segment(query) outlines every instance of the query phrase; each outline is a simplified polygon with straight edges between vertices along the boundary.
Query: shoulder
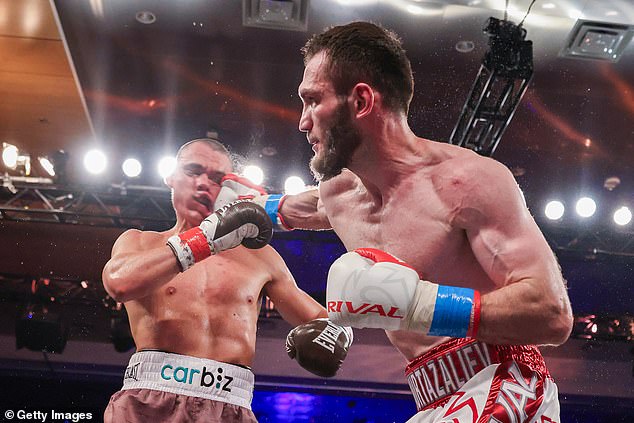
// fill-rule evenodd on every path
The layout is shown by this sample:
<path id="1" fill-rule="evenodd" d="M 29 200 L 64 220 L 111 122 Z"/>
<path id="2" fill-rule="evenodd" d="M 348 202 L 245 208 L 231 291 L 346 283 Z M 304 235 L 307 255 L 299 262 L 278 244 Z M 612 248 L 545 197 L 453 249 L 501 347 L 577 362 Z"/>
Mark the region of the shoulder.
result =
<path id="1" fill-rule="evenodd" d="M 142 250 L 154 247 L 165 242 L 165 234 L 152 231 L 143 231 L 136 229 L 129 229 L 122 233 L 115 242 L 113 248 L 113 252 L 117 253 L 132 250 Z"/>
<path id="2" fill-rule="evenodd" d="M 515 184 L 515 181 L 509 169 L 501 163 L 493 159 L 481 156 L 474 152 L 467 150 L 453 155 L 439 164 L 432 177 L 432 181 L 440 188 L 469 189 L 477 188 L 482 189 L 492 189 L 498 184 Z"/>
<path id="3" fill-rule="evenodd" d="M 523 196 L 511 172 L 505 165 L 491 158 L 480 156 L 473 152 L 466 150 L 454 155 L 450 158 L 440 163 L 434 171 L 431 178 L 437 195 L 449 209 L 455 219 L 474 219 L 497 215 L 500 209 L 516 210 L 524 205 Z"/>
<path id="4" fill-rule="evenodd" d="M 290 275 L 290 271 L 287 266 L 284 260 L 278 252 L 270 244 L 264 247 L 256 250 L 247 250 L 250 255 L 255 259 L 259 268 L 267 272 L 272 280 L 277 280 L 288 277 Z"/>
<path id="5" fill-rule="evenodd" d="M 319 193 L 321 198 L 337 195 L 347 191 L 357 189 L 361 181 L 354 173 L 347 169 L 343 169 L 340 174 L 330 179 L 319 184 Z"/>
<path id="6" fill-rule="evenodd" d="M 277 251 L 270 245 L 267 245 L 263 247 L 258 249 L 240 249 L 246 252 L 254 259 L 258 261 L 263 266 L 271 270 L 282 268 L 286 267 L 285 263 L 283 259 Z"/>

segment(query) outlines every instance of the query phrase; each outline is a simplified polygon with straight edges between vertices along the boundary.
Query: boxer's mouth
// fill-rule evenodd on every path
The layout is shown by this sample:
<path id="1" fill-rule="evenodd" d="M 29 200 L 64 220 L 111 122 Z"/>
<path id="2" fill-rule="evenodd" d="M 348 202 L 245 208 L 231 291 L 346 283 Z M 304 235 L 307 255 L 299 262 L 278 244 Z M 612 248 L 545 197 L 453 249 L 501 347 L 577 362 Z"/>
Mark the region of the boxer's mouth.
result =
<path id="1" fill-rule="evenodd" d="M 317 139 L 309 137 L 307 137 L 308 141 L 311 146 L 313 151 L 315 152 L 317 151 L 317 147 L 319 143 L 319 142 Z"/>
<path id="2" fill-rule="evenodd" d="M 196 201 L 206 207 L 209 212 L 213 211 L 212 208 L 213 202 L 211 198 L 209 196 L 205 195 L 199 195 L 194 197 L 195 201 Z"/>

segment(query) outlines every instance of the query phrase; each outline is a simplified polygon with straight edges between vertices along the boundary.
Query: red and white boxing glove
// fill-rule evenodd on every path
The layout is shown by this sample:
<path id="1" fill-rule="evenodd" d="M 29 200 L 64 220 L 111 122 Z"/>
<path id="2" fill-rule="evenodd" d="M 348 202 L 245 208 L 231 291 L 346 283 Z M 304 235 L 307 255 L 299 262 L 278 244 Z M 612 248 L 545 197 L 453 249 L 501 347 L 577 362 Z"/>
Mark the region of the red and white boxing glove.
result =
<path id="1" fill-rule="evenodd" d="M 177 259 L 182 271 L 186 270 L 190 267 L 213 254 L 217 254 L 221 251 L 236 247 L 241 244 L 252 249 L 262 248 L 269 243 L 272 237 L 272 223 L 263 208 L 249 201 L 239 200 L 223 207 L 204 219 L 200 225 L 177 235 L 171 236 L 167 242 Z"/>
<path id="2" fill-rule="evenodd" d="M 274 225 L 276 230 L 290 230 L 294 229 L 286 224 L 279 211 L 286 197 L 281 194 L 268 194 L 263 188 L 247 179 L 238 175 L 230 173 L 224 176 L 221 181 L 221 188 L 213 206 L 217 209 L 222 207 L 239 199 L 244 199 L 252 201 L 264 208 Z"/>
<path id="3" fill-rule="evenodd" d="M 416 271 L 404 262 L 386 252 L 377 249 L 363 248 L 344 254 L 332 264 L 329 270 L 326 297 L 328 315 L 331 321 L 342 326 L 380 328 L 388 330 L 406 330 L 422 332 L 429 335 L 459 337 L 476 337 L 480 316 L 480 293 L 472 289 L 442 285 L 420 280 Z"/>

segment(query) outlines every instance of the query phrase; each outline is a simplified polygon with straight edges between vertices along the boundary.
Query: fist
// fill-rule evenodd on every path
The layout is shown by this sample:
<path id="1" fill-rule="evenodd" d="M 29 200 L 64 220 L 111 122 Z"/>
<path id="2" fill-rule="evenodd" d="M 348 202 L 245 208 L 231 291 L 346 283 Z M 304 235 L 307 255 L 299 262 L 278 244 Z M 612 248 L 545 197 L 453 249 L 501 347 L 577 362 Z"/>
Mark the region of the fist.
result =
<path id="1" fill-rule="evenodd" d="M 289 357 L 296 360 L 303 368 L 320 377 L 332 377 L 336 375 L 346 356 L 353 339 L 352 328 L 336 325 L 323 317 L 298 326 L 289 332 L 286 341 L 286 349 Z"/>
<path id="2" fill-rule="evenodd" d="M 229 204 L 241 199 L 247 199 L 251 200 L 257 197 L 267 195 L 267 192 L 261 187 L 253 183 L 246 178 L 233 174 L 227 174 L 222 179 L 221 184 L 221 188 L 214 204 L 214 209 L 219 209 Z"/>

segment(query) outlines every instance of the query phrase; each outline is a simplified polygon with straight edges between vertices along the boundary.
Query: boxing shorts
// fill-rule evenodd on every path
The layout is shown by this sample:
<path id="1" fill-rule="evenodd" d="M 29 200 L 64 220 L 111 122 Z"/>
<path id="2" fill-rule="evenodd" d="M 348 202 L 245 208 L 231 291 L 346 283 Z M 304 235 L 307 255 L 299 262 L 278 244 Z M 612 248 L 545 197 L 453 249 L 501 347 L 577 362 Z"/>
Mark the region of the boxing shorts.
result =
<path id="1" fill-rule="evenodd" d="M 124 374 L 123 387 L 111 399 L 104 416 L 106 421 L 148 421 L 157 417 L 160 421 L 256 422 L 251 409 L 254 385 L 254 375 L 248 368 L 211 360 L 158 351 L 142 351 L 132 355 Z"/>
<path id="2" fill-rule="evenodd" d="M 471 339 L 452 339 L 432 349 L 409 363 L 405 373 L 419 412 L 407 423 L 440 422 L 456 423 L 505 422 L 518 422 L 559 423 L 559 407 L 557 387 L 549 374 L 542 356 L 537 347 L 528 345 L 490 345 Z"/>

